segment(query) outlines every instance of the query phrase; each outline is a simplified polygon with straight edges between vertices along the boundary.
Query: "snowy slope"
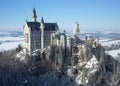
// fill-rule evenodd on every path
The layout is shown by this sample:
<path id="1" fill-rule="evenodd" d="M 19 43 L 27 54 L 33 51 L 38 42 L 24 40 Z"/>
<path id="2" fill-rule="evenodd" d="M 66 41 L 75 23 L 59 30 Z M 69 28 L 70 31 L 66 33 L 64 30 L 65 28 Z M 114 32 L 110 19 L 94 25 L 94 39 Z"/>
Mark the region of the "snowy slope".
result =
<path id="1" fill-rule="evenodd" d="M 98 38 L 103 39 L 108 38 L 106 39 L 110 38 L 111 39 L 120 38 L 120 32 L 118 31 L 80 31 L 80 35 L 83 39 L 84 38 L 88 35 L 95 37 L 100 37 Z"/>
<path id="2" fill-rule="evenodd" d="M 18 41 L 16 42 L 7 42 L 0 44 L 0 51 L 8 50 L 15 49 L 20 43 L 23 47 L 23 41 Z"/>
<path id="3" fill-rule="evenodd" d="M 18 37 L 23 36 L 23 32 L 19 31 L 6 31 L 0 30 L 0 37 L 12 37 L 10 36 L 14 37 Z"/>
<path id="4" fill-rule="evenodd" d="M 97 71 L 98 67 L 98 62 L 95 56 L 93 54 L 93 56 L 90 60 L 86 62 L 86 61 L 79 62 L 76 66 L 74 66 L 68 69 L 67 73 L 70 77 L 74 77 L 75 78 L 75 82 L 79 85 L 84 83 L 82 82 L 86 83 L 87 85 L 88 81 L 88 77 L 92 74 L 93 74 Z M 76 68 L 78 70 L 78 74 L 75 74 L 74 71 Z M 84 77 L 84 81 L 83 82 L 83 77 Z M 85 75 L 87 76 L 83 76 L 84 75 Z"/>
<path id="5" fill-rule="evenodd" d="M 8 50 L 15 49 L 20 43 L 23 47 L 23 36 L 22 32 L 14 31 L 0 31 L 0 51 Z"/>
<path id="6" fill-rule="evenodd" d="M 115 58 L 119 56 L 117 55 L 120 54 L 120 49 L 115 50 L 107 51 L 105 52 Z"/>
<path id="7" fill-rule="evenodd" d="M 105 47 L 109 48 L 108 52 L 106 49 L 106 52 L 107 54 L 113 56 L 111 57 L 117 58 L 119 53 L 120 53 L 120 40 L 116 40 L 108 39 L 102 39 L 101 41 L 100 39 L 100 44 Z M 119 56 L 119 58 L 120 58 L 120 57 Z"/>
<path id="8" fill-rule="evenodd" d="M 120 44 L 120 40 L 115 40 L 107 39 L 104 39 L 100 40 L 101 45 L 104 46 L 110 46 L 114 44 Z"/>
<path id="9" fill-rule="evenodd" d="M 23 37 L 14 37 L 10 36 L 8 37 L 0 37 L 0 41 L 1 43 L 8 42 L 12 42 L 23 41 Z"/>
<path id="10" fill-rule="evenodd" d="M 95 56 L 93 54 L 93 56 L 88 62 L 84 62 L 84 61 L 78 64 L 78 67 L 81 67 L 79 68 L 84 67 L 85 68 L 84 71 L 80 71 L 79 69 L 79 73 L 76 77 L 76 82 L 77 84 L 81 84 L 83 81 L 83 73 L 86 73 L 87 74 L 85 78 L 84 79 L 84 83 L 88 83 L 88 76 L 89 78 L 90 74 L 94 74 L 97 70 L 98 66 L 98 62 Z"/>

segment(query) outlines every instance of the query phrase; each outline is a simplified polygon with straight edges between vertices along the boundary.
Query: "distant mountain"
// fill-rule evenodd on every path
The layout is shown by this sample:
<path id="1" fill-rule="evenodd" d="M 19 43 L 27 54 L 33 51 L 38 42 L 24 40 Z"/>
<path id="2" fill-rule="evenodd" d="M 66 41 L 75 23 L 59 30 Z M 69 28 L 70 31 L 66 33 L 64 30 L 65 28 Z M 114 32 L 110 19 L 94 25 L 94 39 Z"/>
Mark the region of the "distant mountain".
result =
<path id="1" fill-rule="evenodd" d="M 105 32 L 101 31 L 80 31 L 80 34 L 81 38 L 86 38 L 84 37 L 91 35 L 89 36 L 98 37 L 101 39 L 106 38 L 115 38 L 113 39 L 117 38 L 118 39 L 119 38 L 120 40 L 120 32 L 118 31 L 119 32 L 111 31 L 103 31 Z M 23 32 L 21 31 L 8 31 L 0 30 L 0 37 L 18 37 L 23 36 Z M 69 36 L 73 36 L 73 33 L 71 33 L 67 32 L 68 37 Z"/>
<path id="2" fill-rule="evenodd" d="M 10 36 L 12 37 L 16 37 L 23 36 L 23 32 L 21 31 L 6 31 L 0 30 L 0 37 L 10 37 Z"/>
<path id="3" fill-rule="evenodd" d="M 87 36 L 99 37 L 100 39 L 105 38 L 112 38 L 117 39 L 115 38 L 119 39 L 118 38 L 120 39 L 120 32 L 112 31 L 103 31 L 105 32 L 101 31 L 92 31 L 94 32 L 86 31 L 81 31 L 80 34 L 82 38 L 86 37 Z"/>

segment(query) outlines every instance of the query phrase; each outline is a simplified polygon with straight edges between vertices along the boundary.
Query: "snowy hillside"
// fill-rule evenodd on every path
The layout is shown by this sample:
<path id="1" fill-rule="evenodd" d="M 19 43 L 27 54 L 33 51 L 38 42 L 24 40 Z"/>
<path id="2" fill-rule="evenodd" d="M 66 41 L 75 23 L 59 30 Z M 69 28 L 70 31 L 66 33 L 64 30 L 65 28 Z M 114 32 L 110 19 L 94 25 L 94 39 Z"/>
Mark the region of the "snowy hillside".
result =
<path id="1" fill-rule="evenodd" d="M 23 36 L 23 32 L 19 31 L 6 31 L 0 30 L 0 37 L 12 37 L 10 36 L 14 37 Z"/>
<path id="2" fill-rule="evenodd" d="M 23 32 L 17 31 L 1 31 L 0 29 L 0 51 L 13 49 L 18 46 L 18 44 L 24 45 L 23 44 Z M 112 46 L 114 45 L 112 44 L 118 44 L 116 45 L 120 44 L 120 38 L 119 40 L 120 34 L 120 32 L 106 31 L 107 32 L 93 31 L 89 32 L 91 31 L 81 31 L 80 34 L 81 39 L 84 39 L 85 41 L 85 36 L 90 35 L 94 37 L 99 37 L 100 39 L 100 43 L 104 46 L 109 46 L 107 47 Z M 73 34 L 68 32 L 68 33 L 66 34 L 71 35 Z"/>
<path id="3" fill-rule="evenodd" d="M 79 73 L 76 78 L 76 82 L 77 84 L 81 84 L 82 83 L 83 85 L 82 81 L 83 83 L 82 79 L 83 80 L 82 76 L 83 78 L 83 73 L 86 72 L 87 72 L 87 76 L 83 79 L 85 79 L 84 83 L 88 83 L 88 77 L 92 74 L 94 74 L 97 70 L 98 66 L 98 62 L 95 56 L 93 54 L 93 56 L 88 62 L 84 62 L 84 61 L 80 63 L 79 62 L 77 66 L 80 68 L 82 68 L 84 66 L 85 67 L 83 72 L 83 69 L 81 72 L 79 69 Z M 86 70 L 88 71 L 85 71 Z"/>
<path id="4" fill-rule="evenodd" d="M 108 54 L 114 57 L 114 58 L 119 57 L 120 58 L 118 55 L 120 52 L 120 32 L 118 31 L 107 31 L 101 32 L 103 31 L 99 32 L 101 31 L 90 31 L 92 32 L 88 31 L 81 31 L 80 35 L 82 39 L 86 40 L 85 39 L 85 37 L 88 35 L 95 37 L 99 37 L 100 41 L 100 43 L 103 47 L 104 46 L 105 49 L 107 54 Z"/>
<path id="5" fill-rule="evenodd" d="M 23 33 L 18 31 L 0 31 L 0 51 L 8 50 L 15 49 L 20 43 L 23 47 Z"/>
<path id="6" fill-rule="evenodd" d="M 100 31 L 81 31 L 80 34 L 81 38 L 83 39 L 87 36 L 89 35 L 95 37 L 99 37 L 101 39 L 119 39 L 120 37 L 120 32 L 118 31 L 119 32 L 115 31 L 104 31 L 106 32 Z"/>
<path id="7" fill-rule="evenodd" d="M 110 55 L 115 58 L 119 58 L 118 57 L 120 58 L 118 55 L 119 53 L 120 55 L 120 40 L 116 40 L 108 39 L 102 39 L 101 41 L 100 39 L 100 43 L 103 47 L 104 45 L 105 50 L 106 48 L 106 53 Z"/>
<path id="8" fill-rule="evenodd" d="M 118 45 L 116 44 L 120 44 L 120 40 L 116 40 L 108 39 L 102 39 L 104 40 L 100 40 L 100 43 L 104 46 L 112 46 L 113 44 Z"/>
<path id="9" fill-rule="evenodd" d="M 118 50 L 113 50 L 107 51 L 105 52 L 115 58 L 119 56 L 117 55 L 120 54 L 120 49 L 116 49 Z"/>
<path id="10" fill-rule="evenodd" d="M 23 51 L 19 52 L 10 52 L 12 51 L 2 52 L 6 54 L 1 53 L 1 57 L 0 64 L 4 66 L 0 66 L 0 76 L 1 80 L 0 83 L 6 83 L 5 86 L 9 85 L 8 81 L 16 86 L 28 86 L 26 85 L 35 86 L 84 86 L 119 86 L 117 85 L 113 85 L 114 83 L 112 82 L 118 82 L 116 81 L 120 79 L 118 75 L 119 75 L 119 71 L 120 67 L 114 59 L 114 58 L 110 56 L 105 54 L 104 48 L 108 48 L 108 52 L 107 50 L 106 53 L 111 54 L 114 52 L 119 52 L 120 48 L 119 47 L 119 40 L 117 39 L 113 39 L 115 40 L 108 38 L 104 39 L 101 39 L 100 42 L 102 44 L 97 47 L 98 48 L 93 48 L 89 43 L 76 46 L 74 48 L 76 52 L 75 51 L 72 57 L 67 50 L 66 48 L 66 52 L 62 52 L 64 48 L 56 46 L 51 46 L 47 48 L 46 47 L 43 51 L 44 55 L 40 52 L 33 52 L 32 56 L 26 55 Z M 23 36 L 16 36 L 18 37 L 10 36 L 1 36 L 0 39 L 1 44 L 0 45 L 1 50 L 7 50 L 15 48 L 19 44 L 23 44 Z M 118 51 L 114 51 L 115 49 L 119 49 Z M 103 45 L 105 47 L 102 47 L 101 45 Z"/>

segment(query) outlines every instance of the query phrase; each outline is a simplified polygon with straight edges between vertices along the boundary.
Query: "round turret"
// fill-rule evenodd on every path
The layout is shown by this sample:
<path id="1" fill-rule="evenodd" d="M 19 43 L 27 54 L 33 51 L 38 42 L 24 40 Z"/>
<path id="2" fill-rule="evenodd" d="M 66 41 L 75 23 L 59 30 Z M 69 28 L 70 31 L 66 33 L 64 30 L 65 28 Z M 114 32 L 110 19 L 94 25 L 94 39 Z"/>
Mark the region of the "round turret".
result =
<path id="1" fill-rule="evenodd" d="M 79 28 L 79 24 L 80 23 L 76 22 L 74 27 L 76 28 L 74 29 L 78 29 Z"/>

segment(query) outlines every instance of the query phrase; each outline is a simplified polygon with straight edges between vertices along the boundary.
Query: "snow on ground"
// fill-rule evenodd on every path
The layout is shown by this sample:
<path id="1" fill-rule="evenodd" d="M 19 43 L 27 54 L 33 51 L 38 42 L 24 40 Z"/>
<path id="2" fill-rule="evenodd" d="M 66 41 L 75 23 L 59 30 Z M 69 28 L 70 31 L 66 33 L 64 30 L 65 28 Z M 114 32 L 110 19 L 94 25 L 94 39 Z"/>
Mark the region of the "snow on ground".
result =
<path id="1" fill-rule="evenodd" d="M 15 49 L 20 43 L 23 47 L 23 37 L 0 37 L 0 51 L 8 50 Z"/>
<path id="2" fill-rule="evenodd" d="M 120 44 L 120 40 L 116 40 L 106 39 L 102 39 L 104 40 L 100 40 L 100 44 L 103 46 L 111 46 L 113 44 Z"/>
<path id="3" fill-rule="evenodd" d="M 0 44 L 0 51 L 8 50 L 15 49 L 19 44 L 23 45 L 23 41 L 18 41 L 20 42 L 7 42 Z"/>
<path id="4" fill-rule="evenodd" d="M 107 39 L 103 39 L 99 41 L 101 42 L 99 43 L 103 46 L 105 46 L 112 47 L 114 45 L 120 45 L 120 40 L 115 40 Z M 120 53 L 120 48 L 118 46 L 118 49 L 106 51 L 105 54 L 106 52 L 109 56 L 110 55 L 115 58 L 118 57 L 118 53 Z"/>
<path id="5" fill-rule="evenodd" d="M 82 71 L 79 71 L 79 74 L 77 75 L 75 80 L 77 84 L 83 84 L 83 83 L 88 83 L 88 78 L 90 76 L 90 74 L 92 74 L 96 72 L 98 67 L 98 62 L 96 58 L 93 54 L 93 57 L 88 62 L 82 62 L 82 63 L 79 63 L 79 66 L 83 67 L 82 66 L 85 66 L 85 69 L 82 70 Z M 86 76 L 84 76 L 84 81 L 83 81 L 83 75 L 86 75 Z M 86 70 L 88 70 L 86 71 Z M 84 71 L 83 70 L 84 70 Z M 87 74 L 87 75 L 86 75 Z"/>
<path id="6" fill-rule="evenodd" d="M 19 41 L 23 41 L 23 37 L 0 37 L 0 41 L 1 43 L 6 42 L 12 42 Z"/>
<path id="7" fill-rule="evenodd" d="M 98 67 L 98 62 L 95 56 L 93 54 L 93 56 L 90 60 L 86 62 L 86 61 L 79 62 L 76 66 L 76 67 L 72 67 L 68 69 L 67 73 L 70 77 L 74 77 L 75 78 L 75 82 L 79 85 L 80 84 L 86 83 L 87 85 L 88 81 L 88 76 L 89 78 L 90 74 L 93 74 L 97 71 Z M 75 74 L 74 71 L 77 67 L 78 70 L 78 74 Z M 84 77 L 84 78 L 83 79 L 83 77 Z"/>
<path id="8" fill-rule="evenodd" d="M 98 62 L 95 56 L 93 54 L 93 58 L 90 59 L 87 63 L 85 67 L 86 68 L 97 68 L 98 66 L 97 67 Z"/>
<path id="9" fill-rule="evenodd" d="M 118 53 L 120 53 L 120 49 L 116 49 L 118 50 L 113 50 L 107 51 L 105 52 L 115 58 L 118 57 Z"/>
<path id="10" fill-rule="evenodd" d="M 25 59 L 25 55 L 26 57 L 25 50 L 24 49 L 21 51 L 17 54 L 16 53 L 16 58 L 19 58 L 21 62 L 22 60 L 24 63 Z"/>

